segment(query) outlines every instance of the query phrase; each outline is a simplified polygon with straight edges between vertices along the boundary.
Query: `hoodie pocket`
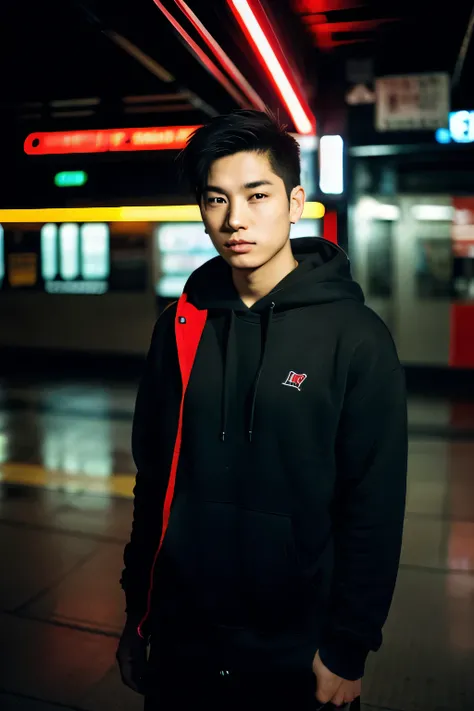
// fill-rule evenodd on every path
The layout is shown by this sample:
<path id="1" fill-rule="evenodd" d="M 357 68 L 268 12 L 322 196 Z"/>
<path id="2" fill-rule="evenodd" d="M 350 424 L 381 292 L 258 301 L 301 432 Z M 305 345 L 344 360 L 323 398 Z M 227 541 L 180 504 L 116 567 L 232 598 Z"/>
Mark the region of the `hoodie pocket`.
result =
<path id="1" fill-rule="evenodd" d="M 181 605 L 194 615 L 203 616 L 214 622 L 235 621 L 241 617 L 242 609 L 240 588 L 241 574 L 239 547 L 239 540 L 237 532 L 237 510 L 234 505 L 226 502 L 202 500 L 184 491 L 178 495 L 174 501 L 167 533 L 163 544 L 162 555 L 166 558 L 170 578 L 169 583 L 177 606 Z"/>
<path id="2" fill-rule="evenodd" d="M 281 616 L 288 613 L 288 605 L 293 602 L 301 604 L 312 586 L 310 581 L 303 573 L 300 564 L 290 516 L 248 510 L 240 511 L 240 527 L 239 534 L 242 565 L 242 586 L 247 605 L 257 616 L 266 617 L 277 615 Z"/>
<path id="3" fill-rule="evenodd" d="M 230 503 L 197 500 L 189 496 L 181 495 L 174 502 L 170 523 L 163 547 L 163 554 L 169 561 L 177 586 L 176 592 L 188 608 L 199 610 L 217 623 L 231 623 L 246 625 L 250 622 L 259 626 L 262 621 L 298 616 L 298 606 L 307 605 L 307 600 L 314 597 L 314 575 L 305 575 L 301 569 L 290 516 L 244 509 Z"/>
<path id="4" fill-rule="evenodd" d="M 297 554 L 290 516 L 262 512 L 245 509 L 240 511 L 238 532 L 241 544 L 242 561 L 245 567 L 245 576 L 250 584 L 254 584 L 258 588 L 272 590 L 276 584 L 294 576 L 298 571 Z"/>

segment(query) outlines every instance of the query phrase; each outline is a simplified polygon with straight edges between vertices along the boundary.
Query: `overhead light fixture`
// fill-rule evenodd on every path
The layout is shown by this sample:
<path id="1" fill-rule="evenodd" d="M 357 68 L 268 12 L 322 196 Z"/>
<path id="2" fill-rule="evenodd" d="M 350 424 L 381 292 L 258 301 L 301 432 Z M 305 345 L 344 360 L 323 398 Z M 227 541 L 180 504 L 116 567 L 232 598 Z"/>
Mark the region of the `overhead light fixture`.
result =
<path id="1" fill-rule="evenodd" d="M 103 223 L 122 222 L 187 222 L 200 221 L 201 217 L 198 205 L 178 205 L 166 206 L 159 206 L 94 207 L 66 208 L 14 209 L 0 209 L 0 223 L 34 223 L 38 224 L 55 223 L 86 223 L 99 222 Z"/>
<path id="2" fill-rule="evenodd" d="M 315 130 L 315 119 L 311 112 L 297 93 L 268 39 L 255 13 L 248 0 L 227 0 L 244 33 L 260 59 L 270 79 L 277 90 L 289 112 L 299 133 L 304 134 L 313 134 Z M 263 9 L 260 14 L 264 16 Z"/>
<path id="3" fill-rule="evenodd" d="M 267 107 L 265 103 L 253 88 L 217 41 L 214 38 L 184 0 L 175 0 L 175 2 L 188 19 L 193 25 L 201 37 L 206 43 L 228 73 L 254 106 L 261 111 L 265 111 Z"/>
<path id="4" fill-rule="evenodd" d="M 103 223 L 124 222 L 200 222 L 202 218 L 198 205 L 161 205 L 155 206 L 94 207 L 72 208 L 9 209 L 0 209 L 0 223 L 33 224 L 60 223 L 82 223 L 99 222 Z M 325 209 L 324 205 L 318 202 L 309 202 L 304 205 L 303 219 L 318 219 L 324 217 Z"/>
<path id="5" fill-rule="evenodd" d="M 137 151 L 148 150 L 175 150 L 184 148 L 189 137 L 199 126 L 163 126 L 165 127 L 107 129 L 103 130 L 92 130 L 57 132 L 36 132 L 28 135 L 24 143 L 24 152 L 29 155 L 50 155 Z"/>
<path id="6" fill-rule="evenodd" d="M 319 147 L 320 183 L 320 187 L 321 191 L 327 194 L 339 195 L 343 193 L 344 187 L 344 174 L 343 170 L 344 164 L 344 143 L 341 135 L 325 135 L 320 138 Z"/>

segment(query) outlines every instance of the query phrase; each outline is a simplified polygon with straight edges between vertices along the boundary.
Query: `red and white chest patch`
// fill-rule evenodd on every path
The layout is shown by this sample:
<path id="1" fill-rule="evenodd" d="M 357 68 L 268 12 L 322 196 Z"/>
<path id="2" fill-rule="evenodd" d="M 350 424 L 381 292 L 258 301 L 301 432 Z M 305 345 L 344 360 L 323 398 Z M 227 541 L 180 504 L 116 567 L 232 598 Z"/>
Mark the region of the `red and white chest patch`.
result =
<path id="1" fill-rule="evenodd" d="M 293 371 L 290 371 L 286 379 L 282 384 L 286 386 L 295 388 L 300 391 L 302 385 L 307 378 L 307 374 L 300 374 Z"/>

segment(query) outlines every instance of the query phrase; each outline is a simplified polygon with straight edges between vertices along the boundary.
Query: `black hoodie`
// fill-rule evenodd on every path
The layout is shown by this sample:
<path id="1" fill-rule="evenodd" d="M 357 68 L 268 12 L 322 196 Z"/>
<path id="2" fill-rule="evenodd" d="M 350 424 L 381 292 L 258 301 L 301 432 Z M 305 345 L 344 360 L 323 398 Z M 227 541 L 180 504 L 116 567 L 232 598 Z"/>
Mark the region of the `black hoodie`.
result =
<path id="1" fill-rule="evenodd" d="M 137 403 L 134 422 L 133 448 L 138 470 L 133 533 L 125 552 L 124 585 L 128 614 L 139 620 L 146 606 L 147 579 L 153 566 L 152 638 L 171 655 L 200 660 L 226 669 L 309 668 L 317 650 L 331 671 L 349 680 L 362 677 L 368 652 L 379 648 L 398 570 L 405 502 L 407 440 L 404 380 L 392 340 L 382 321 L 364 305 L 361 289 L 352 279 L 345 252 L 320 239 L 298 240 L 291 243 L 299 266 L 250 309 L 244 305 L 233 286 L 230 268 L 220 257 L 210 261 L 192 275 L 185 290 L 189 302 L 207 316 L 184 399 L 181 446 L 171 513 L 156 567 L 152 563 L 162 530 L 162 511 L 177 424 L 181 388 L 173 326 L 177 311 L 171 307 L 157 323 Z"/>

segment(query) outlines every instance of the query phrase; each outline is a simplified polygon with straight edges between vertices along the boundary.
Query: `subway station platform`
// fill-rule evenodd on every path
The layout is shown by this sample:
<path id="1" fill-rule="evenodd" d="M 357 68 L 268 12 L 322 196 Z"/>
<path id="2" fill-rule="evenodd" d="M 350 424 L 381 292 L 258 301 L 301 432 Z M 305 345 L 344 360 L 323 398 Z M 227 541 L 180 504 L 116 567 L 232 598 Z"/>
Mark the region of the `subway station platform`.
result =
<path id="1" fill-rule="evenodd" d="M 129 445 L 136 383 L 90 379 L 27 379 L 19 377 L 0 380 L 0 709 L 4 711 L 137 711 L 143 707 L 141 698 L 122 686 L 115 663 L 115 651 L 123 620 L 124 597 L 119 587 L 123 547 L 128 537 L 131 520 L 134 471 Z M 382 651 L 370 657 L 363 687 L 363 711 L 473 711 L 474 700 L 474 401 L 420 395 L 410 397 L 409 412 L 410 429 L 409 488 L 402 564 Z"/>

